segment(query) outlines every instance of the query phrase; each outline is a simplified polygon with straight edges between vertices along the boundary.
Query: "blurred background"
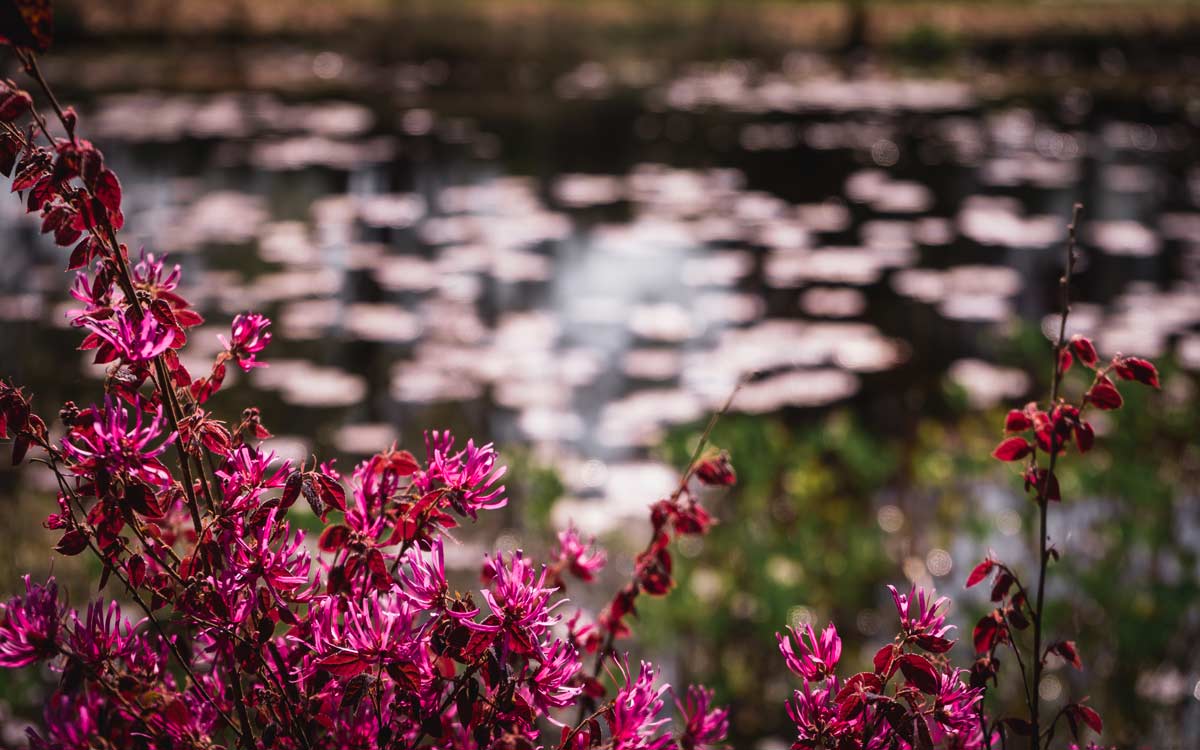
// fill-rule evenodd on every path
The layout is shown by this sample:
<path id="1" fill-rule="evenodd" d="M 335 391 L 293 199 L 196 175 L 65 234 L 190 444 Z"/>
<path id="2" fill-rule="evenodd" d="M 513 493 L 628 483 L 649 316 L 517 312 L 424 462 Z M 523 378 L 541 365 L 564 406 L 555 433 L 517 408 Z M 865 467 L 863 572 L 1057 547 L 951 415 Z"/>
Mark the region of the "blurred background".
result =
<path id="1" fill-rule="evenodd" d="M 792 687 L 773 638 L 787 624 L 837 622 L 855 667 L 894 633 L 895 614 L 883 585 L 918 583 L 953 594 L 966 667 L 971 625 L 986 608 L 986 593 L 961 589 L 967 572 L 988 550 L 1027 564 L 1035 519 L 1016 472 L 989 459 L 1006 409 L 1047 393 L 1049 331 L 1071 204 L 1084 202 L 1083 251 L 1070 330 L 1093 335 L 1102 351 L 1154 357 L 1165 375 L 1161 395 L 1126 388 L 1129 407 L 1097 425 L 1106 434 L 1087 464 L 1068 460 L 1049 530 L 1064 559 L 1051 576 L 1051 628 L 1080 642 L 1086 671 L 1053 668 L 1039 690 L 1052 703 L 1089 695 L 1106 720 L 1105 740 L 1129 746 L 1188 747 L 1200 733 L 1200 446 L 1200 406 L 1200 4 L 1180 1 L 594 0 L 337 0 L 78 0 L 56 4 L 58 37 L 42 66 L 124 182 L 128 243 L 183 265 L 185 294 L 209 320 L 189 348 L 193 373 L 203 372 L 233 314 L 251 308 L 275 320 L 269 367 L 240 378 L 211 404 L 226 419 L 259 404 L 281 456 L 338 458 L 342 469 L 393 442 L 419 450 L 422 428 L 447 427 L 504 448 L 512 502 L 447 551 L 464 587 L 473 585 L 484 549 L 521 547 L 538 554 L 570 519 L 605 542 L 612 560 L 600 583 L 568 592 L 587 608 L 601 607 L 645 541 L 647 505 L 671 489 L 703 424 L 741 375 L 756 373 L 714 435 L 732 454 L 740 485 L 707 498 L 721 524 L 704 541 L 682 546 L 678 589 L 640 607 L 635 654 L 660 661 L 673 681 L 705 681 L 732 707 L 736 748 L 785 748 L 792 738 L 782 704 Z M 40 413 L 99 398 L 102 377 L 68 327 L 65 261 L 13 198 L 0 201 L 0 352 L 3 374 L 34 391 Z M 98 576 L 85 558 L 53 558 L 41 521 L 54 507 L 45 473 L 0 470 L 0 592 L 20 590 L 20 573 L 57 574 L 79 605 Z M 0 674 L 1 743 L 16 744 L 53 677 Z"/>

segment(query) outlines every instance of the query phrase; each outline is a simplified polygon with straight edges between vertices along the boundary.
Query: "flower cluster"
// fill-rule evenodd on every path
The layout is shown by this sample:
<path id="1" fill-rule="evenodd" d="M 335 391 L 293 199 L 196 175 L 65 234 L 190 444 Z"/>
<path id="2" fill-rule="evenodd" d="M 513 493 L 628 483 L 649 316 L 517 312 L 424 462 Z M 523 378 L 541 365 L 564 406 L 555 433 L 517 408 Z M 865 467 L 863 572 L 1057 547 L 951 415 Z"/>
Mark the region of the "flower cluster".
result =
<path id="1" fill-rule="evenodd" d="M 670 733 L 662 696 L 669 690 L 650 665 L 628 678 L 612 699 L 596 706 L 606 692 L 598 677 L 612 651 L 606 647 L 589 675 L 581 662 L 587 646 L 577 609 L 563 628 L 565 575 L 592 582 L 606 561 L 606 553 L 571 527 L 562 532 L 548 567 L 519 552 L 486 556 L 482 587 L 460 594 L 446 579 L 445 532 L 508 503 L 496 447 L 436 431 L 425 434 L 424 460 L 394 445 L 361 462 L 345 478 L 332 461 L 296 464 L 276 457 L 258 409 L 245 409 L 238 422 L 225 422 L 206 405 L 217 402 L 229 362 L 246 371 L 263 366 L 271 321 L 256 312 L 235 316 L 207 375 L 194 379 L 178 358 L 191 329 L 203 321 L 180 291 L 182 269 L 147 251 L 134 262 L 116 236 L 123 224 L 120 184 L 95 146 L 77 136 L 75 112 L 57 110 L 67 137 L 52 139 L 29 94 L 4 81 L 0 85 L 0 168 L 59 245 L 75 244 L 67 265 L 76 274 L 71 293 L 80 306 L 68 314 L 98 363 L 107 364 L 104 400 L 84 409 L 68 402 L 59 412 L 65 434 L 53 442 L 24 390 L 0 381 L 0 438 L 12 438 L 14 463 L 38 447 L 58 486 L 57 506 L 43 524 L 58 535 L 55 550 L 64 555 L 93 554 L 102 568 L 101 588 L 113 580 L 145 619 L 131 623 L 115 601 L 93 601 L 81 612 L 64 608 L 53 579 L 0 606 L 0 667 L 23 668 L 42 663 L 63 674 L 45 705 L 45 731 L 29 731 L 31 748 L 90 748 L 99 737 L 110 748 L 417 748 L 508 749 L 541 747 L 694 748 L 719 746 L 729 723 L 708 692 L 694 686 L 679 705 L 682 730 Z M 635 585 L 658 594 L 670 587 L 666 529 L 700 534 L 711 522 L 684 482 L 680 492 L 655 506 L 652 550 L 639 558 Z M 728 485 L 733 473 L 727 460 L 688 469 L 703 481 Z M 315 546 L 300 527 L 315 517 L 322 526 Z M 32 51 L 19 47 L 21 62 L 41 82 Z"/>
<path id="2" fill-rule="evenodd" d="M 936 747 L 970 750 L 985 747 L 979 705 L 984 691 L 964 682 L 965 671 L 954 668 L 943 655 L 952 648 L 944 613 L 945 598 L 935 599 L 931 593 L 917 587 L 907 595 L 891 589 L 900 621 L 900 630 L 893 641 L 880 649 L 873 658 L 874 671 L 857 673 L 841 681 L 836 673 L 842 650 L 840 638 L 832 622 L 818 636 L 810 625 L 790 636 L 778 635 L 780 650 L 789 669 L 802 680 L 802 687 L 795 691 L 786 708 L 797 729 L 793 748 L 839 748 L 869 750 L 899 747 Z"/>

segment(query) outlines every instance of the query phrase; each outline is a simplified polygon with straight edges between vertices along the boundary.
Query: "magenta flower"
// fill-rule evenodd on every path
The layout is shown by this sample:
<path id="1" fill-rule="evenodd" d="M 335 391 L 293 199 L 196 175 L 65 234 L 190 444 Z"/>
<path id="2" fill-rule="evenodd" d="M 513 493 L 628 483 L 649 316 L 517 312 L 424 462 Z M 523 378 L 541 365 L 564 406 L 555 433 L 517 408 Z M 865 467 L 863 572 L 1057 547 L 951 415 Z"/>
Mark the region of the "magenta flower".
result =
<path id="1" fill-rule="evenodd" d="M 166 256 L 157 256 L 153 253 L 148 253 L 143 249 L 140 254 L 138 262 L 132 265 L 130 270 L 133 282 L 137 288 L 149 291 L 154 298 L 165 298 L 174 306 L 185 304 L 184 300 L 174 293 L 178 286 L 181 278 L 181 269 L 178 264 L 174 265 L 169 272 L 165 269 Z"/>
<path id="2" fill-rule="evenodd" d="M 463 620 L 475 617 L 479 612 L 478 608 L 465 611 L 447 609 L 447 597 L 448 585 L 446 579 L 443 546 L 442 540 L 438 538 L 433 543 L 430 551 L 426 554 L 417 548 L 411 549 L 406 556 L 407 570 L 400 569 L 400 590 L 407 602 L 417 610 L 430 611 L 443 611 L 453 618 Z"/>
<path id="3" fill-rule="evenodd" d="M 67 311 L 67 317 L 73 321 L 81 316 L 88 315 L 102 311 L 106 311 L 113 306 L 112 292 L 113 288 L 111 280 L 98 273 L 94 281 L 89 279 L 86 273 L 80 272 L 76 276 L 69 291 L 70 295 L 75 299 L 85 305 L 84 309 L 72 309 Z"/>
<path id="4" fill-rule="evenodd" d="M 670 733 L 662 733 L 663 725 L 669 721 L 665 718 L 657 718 L 664 706 L 663 695 L 669 690 L 669 686 L 653 687 L 659 672 L 650 664 L 643 661 L 637 679 L 631 679 L 628 664 L 617 661 L 617 665 L 625 685 L 618 690 L 608 717 L 611 748 L 615 750 L 664 750 L 674 745 Z"/>
<path id="5" fill-rule="evenodd" d="M 139 396 L 135 399 L 132 421 L 129 408 L 113 397 L 107 395 L 103 409 L 93 406 L 90 410 L 92 417 L 90 425 L 82 418 L 62 440 L 63 452 L 76 464 L 71 468 L 76 474 L 94 478 L 101 470 L 111 476 L 124 475 L 155 487 L 165 488 L 171 486 L 172 480 L 170 473 L 157 457 L 165 451 L 168 443 L 175 438 L 175 433 L 169 433 L 159 444 L 153 445 L 163 434 L 165 423 L 161 405 L 157 405 L 146 419 L 145 403 Z"/>
<path id="6" fill-rule="evenodd" d="M 817 681 L 833 675 L 841 655 L 842 645 L 834 624 L 830 623 L 822 632 L 818 639 L 810 623 L 806 624 L 798 635 L 794 629 L 788 627 L 792 638 L 776 633 L 780 650 L 790 671 L 807 680 Z M 793 639 L 796 645 L 794 650 Z"/>
<path id="7" fill-rule="evenodd" d="M 449 432 L 435 433 L 426 436 L 430 457 L 427 470 L 414 476 L 414 483 L 426 493 L 441 488 L 453 509 L 460 514 L 476 518 L 478 510 L 489 510 L 504 507 L 507 502 L 503 485 L 495 486 L 496 482 L 505 474 L 507 466 L 496 466 L 498 455 L 491 443 L 478 448 L 472 440 L 468 440 L 466 448 L 458 452 L 452 452 L 454 439 Z"/>
<path id="8" fill-rule="evenodd" d="M 585 545 L 576 528 L 572 525 L 558 533 L 558 546 L 552 554 L 555 559 L 580 580 L 591 582 L 598 571 L 606 564 L 607 557 L 605 551 L 596 546 L 594 536 Z"/>
<path id="9" fill-rule="evenodd" d="M 348 680 L 370 668 L 397 663 L 409 664 L 417 667 L 414 681 L 418 686 L 431 678 L 432 672 L 425 640 L 415 637 L 412 612 L 400 598 L 385 595 L 369 597 L 357 602 L 338 597 L 322 596 L 313 601 L 309 618 L 312 642 L 308 644 L 315 657 L 307 671 L 322 669 L 343 680 Z"/>
<path id="10" fill-rule="evenodd" d="M 936 697 L 934 717 L 941 730 L 945 735 L 953 737 L 961 742 L 972 739 L 982 739 L 977 704 L 983 700 L 983 688 L 970 688 L 962 679 L 967 670 L 948 669 L 939 674 L 939 689 Z"/>
<path id="11" fill-rule="evenodd" d="M 683 703 L 676 697 L 676 705 L 685 722 L 684 731 L 678 735 L 679 746 L 681 750 L 699 750 L 703 748 L 722 748 L 729 728 L 728 709 L 711 708 L 714 692 L 697 685 L 690 685 Z"/>
<path id="12" fill-rule="evenodd" d="M 905 635 L 911 637 L 929 637 L 943 639 L 955 626 L 945 624 L 945 614 L 939 611 L 950 601 L 948 597 L 933 599 L 934 593 L 914 586 L 907 595 L 900 594 L 894 586 L 888 585 L 900 618 L 901 625 Z"/>
<path id="13" fill-rule="evenodd" d="M 53 576 L 43 585 L 31 583 L 30 575 L 25 575 L 24 579 L 26 591 L 25 596 L 14 597 L 0 607 L 0 667 L 13 668 L 24 667 L 37 661 L 55 656 L 59 650 L 59 636 L 64 608 L 59 602 L 57 585 Z"/>
<path id="14" fill-rule="evenodd" d="M 553 708 L 561 708 L 572 705 L 582 691 L 582 686 L 573 684 L 582 667 L 578 654 L 575 648 L 561 640 L 555 640 L 551 647 L 536 655 L 539 662 L 538 668 L 528 679 L 532 699 L 531 704 L 545 712 Z"/>
<path id="15" fill-rule="evenodd" d="M 224 466 L 215 472 L 222 485 L 222 493 L 226 501 L 228 510 L 244 510 L 256 506 L 259 498 L 266 490 L 282 488 L 291 472 L 291 462 L 286 460 L 281 462 L 272 471 L 271 467 L 276 461 L 276 454 L 271 451 L 264 451 L 243 443 L 231 453 Z"/>
<path id="16" fill-rule="evenodd" d="M 797 740 L 793 747 L 814 748 L 828 746 L 837 746 L 837 738 L 847 732 L 850 728 L 848 724 L 838 721 L 838 707 L 835 697 L 838 691 L 838 679 L 834 677 L 820 687 L 814 687 L 814 683 L 805 682 L 802 689 L 794 691 L 792 700 L 787 703 L 787 713 L 795 725 L 797 732 Z"/>
<path id="17" fill-rule="evenodd" d="M 229 354 L 235 359 L 242 370 L 247 372 L 256 367 L 265 367 L 266 363 L 258 362 L 255 357 L 270 343 L 272 336 L 266 329 L 271 325 L 271 321 L 263 315 L 256 313 L 244 313 L 236 316 L 232 322 L 230 339 L 220 335 L 219 339 Z"/>
<path id="18" fill-rule="evenodd" d="M 533 564 L 525 560 L 520 550 L 511 555 L 506 566 L 502 553 L 485 562 L 485 571 L 492 576 L 491 587 L 481 592 L 493 615 L 484 623 L 464 622 L 468 627 L 483 632 L 505 632 L 508 647 L 521 654 L 533 653 L 548 629 L 559 621 L 559 617 L 550 613 L 565 601 L 549 605 L 550 595 L 558 589 L 546 587 L 547 570 L 543 565 L 540 572 L 535 572 Z"/>
<path id="19" fill-rule="evenodd" d="M 275 525 L 280 508 L 276 507 L 270 510 L 258 531 L 248 541 L 240 536 L 236 537 L 236 546 L 229 566 L 219 588 L 234 597 L 235 605 L 231 607 L 230 619 L 234 622 L 243 622 L 259 601 L 257 583 L 261 580 L 265 585 L 266 592 L 276 605 L 276 611 L 282 614 L 290 609 L 284 599 L 295 602 L 307 601 L 310 592 L 305 588 L 309 581 L 311 558 L 302 531 L 298 530 L 289 539 L 290 525 L 285 522 Z M 278 549 L 272 546 L 279 539 Z"/>
<path id="20" fill-rule="evenodd" d="M 72 655 L 89 665 L 98 666 L 112 659 L 123 658 L 130 654 L 134 643 L 133 634 L 133 625 L 121 616 L 119 605 L 116 601 L 110 602 L 107 608 L 99 601 L 94 601 L 89 604 L 85 619 L 81 621 L 77 612 L 72 612 L 73 625 L 66 641 Z"/>
<path id="21" fill-rule="evenodd" d="M 56 692 L 48 700 L 43 711 L 45 721 L 46 733 L 44 737 L 32 728 L 26 730 L 31 750 L 92 750 L 94 739 L 101 736 L 100 718 L 104 705 L 99 691 L 86 690 L 72 693 Z"/>
<path id="22" fill-rule="evenodd" d="M 83 315 L 72 320 L 73 325 L 84 327 L 92 332 L 80 347 L 84 350 L 98 348 L 95 361 L 99 363 L 109 362 L 119 357 L 129 364 L 146 363 L 169 349 L 175 341 L 175 331 L 148 314 L 138 317 L 131 309 L 118 309 L 111 316 Z"/>

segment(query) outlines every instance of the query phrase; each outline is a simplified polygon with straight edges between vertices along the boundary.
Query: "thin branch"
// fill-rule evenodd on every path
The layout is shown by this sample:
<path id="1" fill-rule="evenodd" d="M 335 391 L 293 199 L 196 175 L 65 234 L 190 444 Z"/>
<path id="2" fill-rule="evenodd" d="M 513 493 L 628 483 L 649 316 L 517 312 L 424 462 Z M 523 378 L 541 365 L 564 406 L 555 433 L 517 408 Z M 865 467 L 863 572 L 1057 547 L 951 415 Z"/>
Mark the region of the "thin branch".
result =
<path id="1" fill-rule="evenodd" d="M 1057 430 L 1052 426 L 1050 433 L 1049 467 L 1038 488 L 1039 518 L 1039 570 L 1036 607 L 1034 613 L 1034 653 L 1031 713 L 1031 732 L 1030 747 L 1036 750 L 1041 747 L 1039 714 L 1040 700 L 1039 690 L 1043 667 L 1042 660 L 1036 657 L 1041 651 L 1043 627 L 1045 584 L 1049 558 L 1047 525 L 1049 500 L 1047 494 L 1050 481 L 1053 477 L 1059 450 Z M 1059 390 L 1064 373 L 1061 363 L 1063 350 L 1066 344 L 1066 329 L 1070 308 L 1070 287 L 1076 256 L 1077 228 L 1082 205 L 1077 203 L 1073 208 L 1071 223 L 1068 228 L 1068 238 L 1064 273 L 1060 278 L 1060 301 L 1061 311 L 1058 337 L 1055 343 L 1049 409 L 1052 414 L 1058 400 Z"/>

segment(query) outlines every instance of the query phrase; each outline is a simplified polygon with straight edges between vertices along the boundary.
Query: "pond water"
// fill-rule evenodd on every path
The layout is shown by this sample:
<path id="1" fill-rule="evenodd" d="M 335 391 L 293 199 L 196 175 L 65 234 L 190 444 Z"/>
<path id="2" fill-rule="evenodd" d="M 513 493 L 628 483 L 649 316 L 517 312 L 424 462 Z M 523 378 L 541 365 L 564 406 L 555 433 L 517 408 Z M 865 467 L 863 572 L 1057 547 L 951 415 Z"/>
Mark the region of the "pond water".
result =
<path id="1" fill-rule="evenodd" d="M 933 393 L 949 376 L 979 407 L 1026 395 L 1028 377 L 988 364 L 1000 332 L 1018 318 L 1036 322 L 1050 314 L 1071 204 L 1084 201 L 1083 255 L 1072 328 L 1097 335 L 1102 349 L 1159 357 L 1172 352 L 1189 368 L 1200 368 L 1200 179 L 1195 92 L 1154 85 L 1118 96 L 1119 70 L 1097 90 L 1061 80 L 1026 91 L 990 75 L 899 73 L 875 66 L 849 70 L 812 53 L 693 62 L 653 58 L 502 62 L 400 50 L 384 62 L 346 50 L 279 46 L 226 59 L 201 50 L 151 56 L 82 49 L 50 69 L 125 182 L 128 243 L 182 264 L 185 288 L 210 323 L 195 335 L 189 365 L 200 374 L 233 313 L 254 308 L 276 321 L 270 363 L 224 396 L 224 408 L 262 402 L 271 427 L 297 456 L 334 451 L 351 459 L 432 425 L 450 424 L 502 443 L 524 442 L 562 469 L 575 493 L 602 492 L 593 461 L 611 463 L 614 484 L 673 425 L 700 421 L 723 401 L 738 378 L 751 377 L 733 409 L 760 414 L 852 403 L 887 423 L 905 419 L 903 392 Z M 78 379 L 103 374 L 72 348 L 62 251 L 49 247 L 14 199 L 0 205 L 5 262 L 0 270 L 0 341 L 8 373 L 48 396 L 79 392 Z"/>

